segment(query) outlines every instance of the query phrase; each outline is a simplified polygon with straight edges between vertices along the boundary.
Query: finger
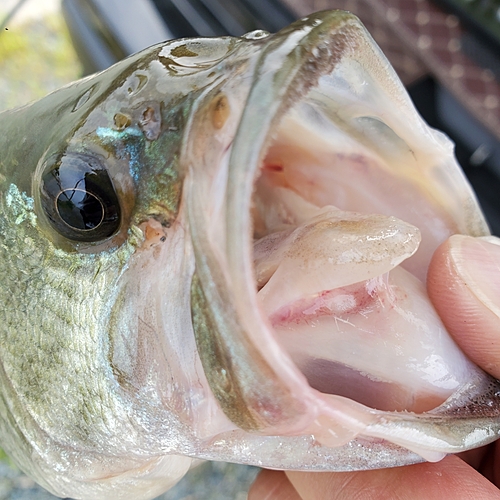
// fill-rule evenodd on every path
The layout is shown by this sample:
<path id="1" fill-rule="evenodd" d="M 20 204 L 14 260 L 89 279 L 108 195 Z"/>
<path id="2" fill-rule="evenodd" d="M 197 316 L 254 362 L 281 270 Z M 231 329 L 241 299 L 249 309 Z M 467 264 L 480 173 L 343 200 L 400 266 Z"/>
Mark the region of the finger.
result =
<path id="1" fill-rule="evenodd" d="M 283 471 L 262 470 L 248 492 L 248 500 L 301 500 L 299 495 L 290 483 L 287 477 Z"/>
<path id="2" fill-rule="evenodd" d="M 457 457 L 451 455 L 438 463 L 425 463 L 412 466 L 380 470 L 343 473 L 314 473 L 286 472 L 287 476 L 303 500 L 500 500 L 500 492 L 496 487 L 475 470 Z"/>
<path id="3" fill-rule="evenodd" d="M 427 281 L 429 296 L 449 332 L 464 351 L 474 362 L 496 377 L 500 378 L 500 245 L 489 241 L 500 241 L 493 237 L 488 241 L 467 236 L 455 235 L 450 238 L 437 249 L 430 264 Z"/>

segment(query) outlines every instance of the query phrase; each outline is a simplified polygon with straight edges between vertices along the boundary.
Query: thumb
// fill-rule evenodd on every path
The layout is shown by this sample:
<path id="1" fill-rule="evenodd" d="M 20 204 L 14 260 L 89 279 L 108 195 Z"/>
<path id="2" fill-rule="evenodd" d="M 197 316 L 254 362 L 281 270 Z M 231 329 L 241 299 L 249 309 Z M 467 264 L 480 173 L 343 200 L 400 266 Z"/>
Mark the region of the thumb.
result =
<path id="1" fill-rule="evenodd" d="M 427 282 L 429 296 L 449 332 L 471 360 L 495 377 L 500 379 L 500 239 L 493 237 L 476 238 L 460 235 L 453 235 L 436 250 L 429 268 Z"/>
<path id="2" fill-rule="evenodd" d="M 471 467 L 457 457 L 449 456 L 439 463 L 424 463 L 406 467 L 370 471 L 326 473 L 322 472 L 262 471 L 249 491 L 248 500 L 351 500 L 355 499 L 372 500 L 500 500 L 500 494 L 495 486 Z"/>

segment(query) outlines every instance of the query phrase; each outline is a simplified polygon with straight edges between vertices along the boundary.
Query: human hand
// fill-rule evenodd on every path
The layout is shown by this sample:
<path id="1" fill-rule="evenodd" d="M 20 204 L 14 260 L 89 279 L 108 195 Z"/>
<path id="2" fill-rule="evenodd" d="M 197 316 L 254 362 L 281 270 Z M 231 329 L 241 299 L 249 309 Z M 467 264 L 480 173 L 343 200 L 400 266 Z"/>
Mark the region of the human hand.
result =
<path id="1" fill-rule="evenodd" d="M 456 456 L 449 456 L 437 463 L 423 463 L 405 467 L 357 472 L 329 473 L 262 470 L 250 490 L 248 500 L 421 500 L 489 500 L 500 499 L 500 440 L 491 445 Z M 448 330 L 471 360 L 500 380 L 500 238 L 480 239 L 457 235 L 453 236 L 439 247 L 433 257 L 429 270 L 427 283 L 429 295 Z"/>

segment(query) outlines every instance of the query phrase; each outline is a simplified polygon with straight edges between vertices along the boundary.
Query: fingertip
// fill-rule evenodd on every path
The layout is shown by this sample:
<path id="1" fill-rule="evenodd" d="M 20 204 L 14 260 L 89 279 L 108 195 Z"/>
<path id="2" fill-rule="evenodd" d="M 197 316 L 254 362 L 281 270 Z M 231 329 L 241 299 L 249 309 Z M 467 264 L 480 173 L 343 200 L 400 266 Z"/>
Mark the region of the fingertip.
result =
<path id="1" fill-rule="evenodd" d="M 265 469 L 261 471 L 252 485 L 249 491 L 247 500 L 300 500 L 302 499 L 290 483 L 287 477 L 283 471 L 267 470 Z"/>
<path id="2" fill-rule="evenodd" d="M 429 266 L 427 283 L 429 295 L 446 328 L 470 359 L 495 377 L 500 378 L 500 246 L 489 241 L 456 234 L 450 238 L 437 249 Z"/>
<path id="3" fill-rule="evenodd" d="M 334 473 L 304 473 L 291 471 L 286 473 L 290 481 L 302 498 L 306 500 L 453 500 L 461 499 L 480 500 L 500 500 L 500 494 L 496 487 L 470 466 L 455 456 L 449 456 L 437 463 L 424 463 L 411 466 L 388 469 L 356 472 Z"/>

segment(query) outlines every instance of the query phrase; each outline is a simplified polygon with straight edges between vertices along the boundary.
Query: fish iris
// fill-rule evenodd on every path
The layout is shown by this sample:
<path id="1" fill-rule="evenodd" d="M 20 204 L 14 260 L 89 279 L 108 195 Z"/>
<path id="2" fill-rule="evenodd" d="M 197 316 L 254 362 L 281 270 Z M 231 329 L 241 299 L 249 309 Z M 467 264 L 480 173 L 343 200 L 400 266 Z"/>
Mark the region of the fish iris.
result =
<path id="1" fill-rule="evenodd" d="M 73 241 L 88 242 L 99 242 L 115 234 L 120 226 L 121 218 L 121 209 L 114 187 L 107 171 L 102 165 L 98 157 L 73 153 L 68 153 L 53 162 L 49 160 L 42 176 L 41 191 L 41 202 L 46 216 L 51 226 L 61 235 Z"/>

